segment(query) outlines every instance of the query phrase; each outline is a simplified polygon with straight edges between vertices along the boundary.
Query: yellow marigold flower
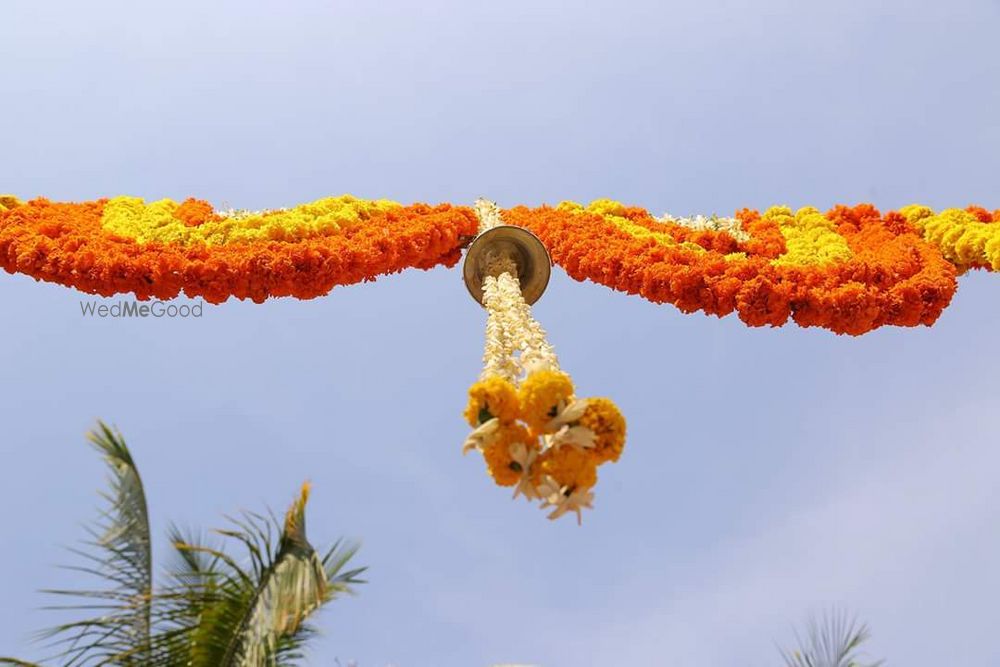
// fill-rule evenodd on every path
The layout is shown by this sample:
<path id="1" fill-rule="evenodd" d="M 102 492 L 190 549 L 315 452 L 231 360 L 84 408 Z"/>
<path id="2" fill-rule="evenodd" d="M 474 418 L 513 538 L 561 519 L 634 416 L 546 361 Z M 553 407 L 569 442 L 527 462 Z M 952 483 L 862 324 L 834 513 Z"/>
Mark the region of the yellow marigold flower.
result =
<path id="1" fill-rule="evenodd" d="M 13 208 L 18 206 L 22 203 L 17 196 L 8 194 L 0 194 L 0 211 Z"/>
<path id="2" fill-rule="evenodd" d="M 538 449 L 538 439 L 532 437 L 526 428 L 520 424 L 510 423 L 501 427 L 496 438 L 484 448 L 483 453 L 490 474 L 498 486 L 513 486 L 521 480 L 524 471 L 522 465 L 515 456 L 514 445 L 523 444 L 528 449 Z"/>
<path id="3" fill-rule="evenodd" d="M 577 202 L 567 200 L 561 202 L 556 206 L 556 210 L 562 211 L 573 212 L 579 212 L 584 210 L 583 205 Z"/>
<path id="4" fill-rule="evenodd" d="M 818 265 L 833 263 L 849 259 L 852 255 L 846 239 L 837 232 L 835 223 L 813 207 L 803 207 L 793 214 L 789 207 L 775 206 L 765 211 L 764 218 L 777 223 L 786 243 L 787 253 L 773 261 L 775 266 Z"/>
<path id="5" fill-rule="evenodd" d="M 622 216 L 625 211 L 625 207 L 621 202 L 606 198 L 593 200 L 587 207 L 587 211 L 593 213 L 603 215 Z"/>
<path id="6" fill-rule="evenodd" d="M 495 417 L 503 423 L 514 421 L 518 416 L 518 397 L 517 392 L 513 384 L 503 378 L 492 376 L 473 384 L 469 390 L 469 399 L 464 415 L 470 426 L 476 427 Z"/>
<path id="7" fill-rule="evenodd" d="M 595 435 L 595 447 L 586 450 L 599 464 L 610 461 L 617 461 L 621 454 L 625 443 L 626 429 L 625 419 L 614 402 L 606 398 L 588 398 L 587 408 L 578 424 L 593 431 Z"/>
<path id="8" fill-rule="evenodd" d="M 915 204 L 903 206 L 899 211 L 909 222 L 922 230 L 923 226 L 922 221 L 934 215 L 934 211 L 926 206 Z"/>
<path id="9" fill-rule="evenodd" d="M 522 418 L 534 432 L 549 432 L 546 425 L 571 401 L 574 391 L 572 380 L 566 373 L 546 369 L 533 372 L 522 382 L 518 392 Z"/>
<path id="10" fill-rule="evenodd" d="M 553 478 L 560 487 L 565 489 L 568 494 L 576 490 L 591 488 L 597 483 L 597 463 L 588 452 L 572 447 L 561 447 L 547 450 L 539 456 L 536 464 L 541 475 Z"/>

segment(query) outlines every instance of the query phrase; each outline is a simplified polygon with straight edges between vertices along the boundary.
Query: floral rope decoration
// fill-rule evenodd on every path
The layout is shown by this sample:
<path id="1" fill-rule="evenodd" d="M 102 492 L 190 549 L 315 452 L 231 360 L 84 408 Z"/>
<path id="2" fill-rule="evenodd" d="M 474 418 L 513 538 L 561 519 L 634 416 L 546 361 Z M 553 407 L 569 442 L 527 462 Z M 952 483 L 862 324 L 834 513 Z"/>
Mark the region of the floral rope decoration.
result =
<path id="1" fill-rule="evenodd" d="M 723 316 L 734 312 L 749 326 L 781 326 L 789 321 L 857 336 L 885 325 L 933 325 L 954 294 L 957 276 L 973 268 L 1000 272 L 1000 212 L 973 206 L 936 212 L 917 204 L 883 214 L 870 205 L 838 206 L 824 213 L 814 208 L 771 207 L 762 213 L 744 208 L 731 217 L 655 217 L 644 209 L 602 198 L 586 206 L 571 202 L 537 208 L 516 207 L 503 213 L 504 221 L 534 231 L 569 275 L 690 311 Z M 405 206 L 391 201 L 330 197 L 290 208 L 263 211 L 217 210 L 201 199 L 146 201 L 131 196 L 80 203 L 59 203 L 40 198 L 25 203 L 12 195 L 0 195 L 0 268 L 104 296 L 132 292 L 140 299 L 169 299 L 182 293 L 217 304 L 232 297 L 260 302 L 271 296 L 318 297 L 336 287 L 403 270 L 456 264 L 466 240 L 475 234 L 478 224 L 499 224 L 501 212 L 442 204 Z M 512 305 L 487 323 L 494 341 L 506 340 L 525 321 L 525 361 L 546 353 L 534 321 Z M 489 288 L 492 300 L 511 298 L 512 288 L 497 270 Z M 503 378 L 514 372 L 510 354 L 495 354 Z"/>
<path id="2" fill-rule="evenodd" d="M 542 508 L 550 508 L 550 520 L 574 512 L 581 523 L 583 508 L 592 508 L 598 465 L 618 460 L 625 443 L 625 420 L 613 402 L 607 398 L 577 399 L 571 377 L 561 370 L 553 348 L 522 294 L 515 262 L 508 256 L 487 257 L 487 274 L 483 281 L 483 303 L 487 311 L 486 340 L 482 374 L 470 389 L 465 418 L 473 430 L 463 445 L 463 454 L 474 449 L 483 454 L 489 473 L 497 485 L 514 487 L 514 496 L 540 501 Z M 492 202 L 478 200 L 475 207 L 481 233 L 504 223 L 499 210 Z"/>
<path id="3" fill-rule="evenodd" d="M 1000 213 L 972 207 L 964 211 L 952 209 L 936 214 L 921 206 L 883 214 L 871 206 L 837 207 L 823 214 L 811 206 L 794 211 L 786 207 L 772 207 L 762 214 L 746 208 L 732 218 L 655 218 L 643 209 L 599 199 L 586 207 L 567 201 L 554 208 L 514 208 L 504 213 L 509 223 L 530 229 L 546 244 L 555 260 L 576 280 L 589 280 L 660 303 L 671 303 L 684 312 L 701 311 L 719 316 L 735 312 L 749 326 L 781 326 L 790 319 L 800 325 L 824 327 L 838 333 L 859 335 L 884 325 L 910 326 L 934 324 L 956 289 L 956 274 L 970 268 L 1000 269 Z"/>
<path id="4" fill-rule="evenodd" d="M 418 204 L 407 206 L 383 200 L 369 201 L 346 196 L 326 198 L 288 209 L 268 211 L 216 211 L 209 203 L 191 198 L 181 203 L 166 200 L 149 203 L 135 197 L 119 197 L 82 203 L 55 203 L 42 198 L 23 203 L 10 196 L 0 197 L 0 266 L 10 273 L 17 272 L 104 296 L 132 292 L 140 299 L 170 299 L 182 293 L 217 304 L 233 297 L 260 302 L 271 296 L 292 296 L 304 299 L 325 295 L 335 286 L 356 283 L 412 267 L 425 269 L 458 262 L 463 239 L 476 233 L 476 217 L 468 207 Z"/>

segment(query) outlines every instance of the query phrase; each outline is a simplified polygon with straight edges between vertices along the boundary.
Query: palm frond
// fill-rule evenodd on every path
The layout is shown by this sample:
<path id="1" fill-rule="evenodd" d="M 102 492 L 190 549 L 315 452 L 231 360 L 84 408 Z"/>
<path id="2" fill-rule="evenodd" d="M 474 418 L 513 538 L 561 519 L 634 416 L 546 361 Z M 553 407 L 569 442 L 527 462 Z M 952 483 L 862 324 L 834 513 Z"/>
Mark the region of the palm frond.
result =
<path id="1" fill-rule="evenodd" d="M 343 570 L 357 550 L 357 546 L 337 544 L 321 558 L 306 538 L 305 509 L 310 488 L 305 484 L 300 495 L 287 512 L 283 523 L 258 514 L 247 513 L 232 519 L 233 529 L 218 531 L 222 536 L 240 544 L 247 553 L 247 565 L 240 565 L 223 551 L 179 540 L 175 544 L 180 551 L 205 559 L 213 564 L 210 584 L 206 586 L 199 626 L 192 637 L 189 664 L 195 667 L 259 667 L 289 663 L 301 657 L 302 644 L 314 631 L 304 622 L 311 614 L 338 595 L 351 592 L 351 585 L 362 582 L 356 577 L 363 569 Z"/>
<path id="2" fill-rule="evenodd" d="M 112 665 L 130 667 L 280 667 L 301 659 L 303 644 L 316 633 L 306 622 L 316 610 L 339 595 L 352 593 L 364 568 L 346 569 L 358 546 L 337 541 L 321 558 L 306 538 L 305 511 L 310 488 L 307 483 L 283 519 L 247 512 L 230 519 L 233 528 L 218 532 L 225 541 L 238 543 L 245 551 L 245 558 L 234 558 L 219 545 L 206 544 L 201 535 L 172 527 L 168 533 L 175 552 L 165 571 L 166 579 L 154 590 L 148 511 L 142 482 L 123 437 L 100 422 L 87 438 L 102 455 L 111 471 L 109 492 L 101 494 L 107 502 L 82 549 L 71 549 L 83 562 L 68 568 L 100 581 L 103 585 L 91 590 L 48 590 L 53 595 L 74 598 L 69 605 L 51 605 L 51 609 L 85 611 L 87 617 L 40 633 L 55 654 L 51 657 L 63 666 Z M 39 667 L 36 663 L 0 657 L 0 665 Z"/>
<path id="3" fill-rule="evenodd" d="M 824 615 L 822 621 L 812 617 L 808 623 L 805 638 L 796 631 L 796 642 L 799 647 L 792 651 L 780 650 L 786 667 L 879 667 L 883 662 L 862 663 L 858 650 L 871 636 L 868 626 L 864 623 L 860 624 L 852 617 L 843 612 L 832 611 Z"/>
<path id="4" fill-rule="evenodd" d="M 129 449 L 121 435 L 99 420 L 96 429 L 88 433 L 88 440 L 103 457 L 110 471 L 109 490 L 101 495 L 107 502 L 90 532 L 91 539 L 85 542 L 86 549 L 72 551 L 90 563 L 72 568 L 87 573 L 103 581 L 103 586 L 93 590 L 47 590 L 51 594 L 85 600 L 61 608 L 85 611 L 99 608 L 102 613 L 87 619 L 61 625 L 41 633 L 42 638 L 51 639 L 59 652 L 57 656 L 68 666 L 102 662 L 130 665 L 145 665 L 150 663 L 150 641 L 152 598 L 152 554 L 147 504 L 142 482 Z"/>

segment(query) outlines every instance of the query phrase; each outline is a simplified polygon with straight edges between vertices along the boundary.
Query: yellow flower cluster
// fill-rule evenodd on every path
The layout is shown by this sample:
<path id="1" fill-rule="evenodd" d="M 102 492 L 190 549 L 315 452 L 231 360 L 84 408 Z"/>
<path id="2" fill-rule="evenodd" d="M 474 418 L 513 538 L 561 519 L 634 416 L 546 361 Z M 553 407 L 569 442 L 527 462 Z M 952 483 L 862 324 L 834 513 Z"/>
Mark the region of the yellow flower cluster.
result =
<path id="1" fill-rule="evenodd" d="M 790 208 L 782 206 L 775 206 L 767 210 L 761 219 L 776 222 L 785 241 L 787 252 L 772 262 L 777 266 L 821 265 L 850 259 L 852 253 L 844 236 L 837 232 L 835 223 L 814 207 L 803 207 L 793 214 Z"/>
<path id="2" fill-rule="evenodd" d="M 492 376 L 474 383 L 469 390 L 469 400 L 464 415 L 470 426 L 477 427 L 496 417 L 503 423 L 508 423 L 518 419 L 518 400 L 517 391 L 513 384 L 500 377 Z"/>
<path id="3" fill-rule="evenodd" d="M 540 474 L 554 479 L 562 489 L 567 489 L 564 493 L 568 494 L 581 489 L 586 490 L 591 488 L 597 483 L 597 465 L 594 459 L 587 450 L 570 447 L 562 447 L 545 453 L 539 458 L 538 464 Z"/>
<path id="4" fill-rule="evenodd" d="M 939 248 L 946 259 L 956 265 L 960 272 L 964 272 L 971 268 L 988 268 L 994 271 L 1000 271 L 1000 220 L 995 220 L 986 210 L 981 210 L 978 215 L 972 210 L 946 209 L 936 214 L 928 207 L 917 205 L 902 207 L 899 211 L 922 233 L 925 239 Z"/>
<path id="5" fill-rule="evenodd" d="M 567 404 L 574 392 L 572 380 L 566 373 L 542 368 L 528 376 L 519 388 L 518 393 L 522 418 L 535 432 L 546 432 L 546 426 Z"/>
<path id="6" fill-rule="evenodd" d="M 529 374 L 516 388 L 510 381 L 497 377 L 486 378 L 471 386 L 465 414 L 467 421 L 475 428 L 465 449 L 477 449 L 483 454 L 489 473 L 498 486 L 516 486 L 515 496 L 521 495 L 530 500 L 541 500 L 544 507 L 554 507 L 549 517 L 554 519 L 571 512 L 576 513 L 579 521 L 582 508 L 590 507 L 599 465 L 619 460 L 625 441 L 625 420 L 615 404 L 608 398 L 575 399 L 572 379 L 563 371 L 542 369 Z"/>
<path id="7" fill-rule="evenodd" d="M 518 483 L 528 466 L 517 459 L 518 445 L 526 451 L 537 451 L 537 438 L 533 438 L 527 429 L 523 425 L 516 423 L 502 423 L 497 432 L 497 436 L 486 444 L 482 450 L 490 475 L 499 486 L 513 486 Z"/>
<path id="8" fill-rule="evenodd" d="M 179 203 L 167 198 L 149 203 L 138 197 L 119 196 L 108 200 L 104 208 L 102 227 L 109 232 L 141 243 L 158 242 L 186 245 L 200 243 L 211 245 L 265 240 L 282 241 L 297 241 L 305 238 L 330 235 L 360 224 L 375 214 L 402 207 L 398 203 L 386 200 L 364 200 L 346 195 L 335 197 L 328 197 L 287 209 L 260 212 L 234 211 L 222 213 L 194 208 L 190 203 Z M 185 215 L 185 205 L 192 207 L 190 215 Z"/>
<path id="9" fill-rule="evenodd" d="M 599 465 L 606 462 L 614 462 L 618 460 L 624 448 L 626 426 L 624 417 L 612 400 L 600 397 L 588 399 L 586 410 L 580 419 L 580 425 L 596 434 L 594 446 L 590 451 Z"/>

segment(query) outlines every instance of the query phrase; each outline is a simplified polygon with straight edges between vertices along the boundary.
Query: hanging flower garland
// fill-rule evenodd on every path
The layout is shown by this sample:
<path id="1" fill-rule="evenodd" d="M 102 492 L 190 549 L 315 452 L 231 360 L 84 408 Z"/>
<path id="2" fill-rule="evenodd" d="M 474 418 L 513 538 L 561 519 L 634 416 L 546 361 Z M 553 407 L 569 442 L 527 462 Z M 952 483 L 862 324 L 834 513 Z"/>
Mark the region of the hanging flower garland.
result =
<path id="1" fill-rule="evenodd" d="M 468 241 L 507 225 L 541 243 L 572 278 L 595 282 L 688 312 L 701 311 L 721 317 L 733 312 L 749 326 L 781 326 L 789 321 L 856 336 L 885 325 L 933 325 L 954 294 L 957 276 L 973 268 L 1000 272 L 1000 212 L 974 207 L 936 212 L 917 204 L 884 214 L 868 204 L 830 209 L 773 207 L 762 213 L 744 208 L 733 216 L 655 217 L 645 210 L 603 198 L 586 206 L 568 201 L 553 207 L 501 209 L 482 199 L 473 208 L 332 197 L 289 208 L 263 211 L 217 210 L 201 199 L 147 201 L 125 196 L 82 203 L 58 203 L 40 198 L 28 202 L 0 194 L 0 268 L 106 296 L 132 292 L 140 299 L 170 299 L 182 293 L 218 304 L 232 297 L 260 302 L 272 296 L 317 297 L 338 285 L 353 284 L 405 269 L 455 265 Z M 627 424 L 610 398 L 578 398 L 572 378 L 560 368 L 556 354 L 528 304 L 545 288 L 521 275 L 523 258 L 499 251 L 487 257 L 485 270 L 470 289 L 487 311 L 483 372 L 470 389 L 464 416 L 472 429 L 462 450 L 481 452 L 493 481 L 547 510 L 550 520 L 573 512 L 581 522 L 583 509 L 592 507 L 598 467 L 620 459 Z"/>
<path id="2" fill-rule="evenodd" d="M 790 319 L 802 326 L 820 326 L 839 333 L 859 335 L 884 325 L 910 326 L 933 323 L 948 304 L 956 288 L 956 262 L 969 260 L 973 266 L 989 266 L 999 246 L 983 228 L 996 232 L 1000 226 L 962 216 L 958 227 L 949 213 L 921 218 L 926 209 L 909 213 L 914 220 L 924 220 L 925 233 L 903 213 L 881 214 L 872 206 L 837 207 L 824 214 L 813 208 L 772 207 L 763 214 L 744 209 L 733 218 L 654 218 L 646 210 L 599 199 L 586 207 L 568 201 L 554 208 L 514 208 L 504 213 L 510 223 L 530 229 L 547 245 L 555 261 L 577 280 L 589 280 L 660 303 L 672 303 L 685 313 L 699 310 L 722 317 L 734 311 L 748 326 L 781 326 Z M 935 225 L 944 225 L 943 216 L 954 231 L 942 232 Z M 959 240 L 954 240 L 955 228 L 963 229 Z"/>
<path id="3" fill-rule="evenodd" d="M 522 294 L 515 262 L 507 255 L 491 256 L 483 283 L 483 304 L 487 312 L 486 339 L 482 372 L 478 381 L 471 386 L 464 416 L 473 430 L 463 445 L 463 454 L 475 449 L 483 454 L 490 476 L 500 486 L 514 487 L 514 497 L 540 501 L 542 508 L 550 508 L 550 520 L 574 512 L 580 523 L 582 509 L 592 507 L 598 466 L 618 460 L 625 443 L 625 420 L 613 402 L 605 398 L 577 398 L 572 378 L 560 369 L 556 354 Z M 475 206 L 481 233 L 503 224 L 500 210 L 492 203 L 480 199 Z"/>
<path id="4" fill-rule="evenodd" d="M 470 208 L 420 204 L 405 206 L 389 201 L 367 201 L 348 196 L 326 198 L 292 208 L 259 212 L 214 210 L 209 203 L 191 198 L 181 203 L 168 200 L 147 203 L 136 197 L 119 197 L 83 203 L 55 203 L 41 198 L 24 203 L 10 197 L 0 197 L 0 266 L 10 273 L 17 272 L 104 296 L 132 292 L 140 299 L 170 299 L 182 293 L 217 304 L 233 297 L 261 302 L 272 295 L 311 298 L 328 293 L 333 286 L 359 282 L 412 267 L 428 269 L 439 264 L 453 265 L 460 257 L 463 240 L 475 233 L 476 219 Z"/>
<path id="5" fill-rule="evenodd" d="M 954 295 L 957 275 L 971 269 L 1000 270 L 1000 212 L 974 207 L 936 212 L 916 204 L 883 215 L 871 205 L 839 206 L 825 213 L 813 208 L 772 207 L 763 213 L 744 208 L 732 217 L 655 217 L 643 209 L 604 199 L 585 206 L 567 201 L 555 207 L 516 208 L 503 212 L 507 222 L 531 230 L 545 243 L 555 261 L 577 280 L 589 280 L 660 303 L 671 303 L 684 312 L 701 311 L 719 316 L 735 312 L 748 326 L 781 326 L 789 321 L 857 336 L 885 325 L 908 326 L 933 324 Z M 456 263 L 468 238 L 476 233 L 477 220 L 472 208 L 331 197 L 287 209 L 260 211 L 217 210 L 202 200 L 146 202 L 130 196 L 79 203 L 58 203 L 39 198 L 25 203 L 10 195 L 0 195 L 0 268 L 105 296 L 132 292 L 140 299 L 168 299 L 183 293 L 217 303 L 232 297 L 260 302 L 271 296 L 317 297 L 338 285 L 352 284 L 412 267 L 425 268 Z"/>

